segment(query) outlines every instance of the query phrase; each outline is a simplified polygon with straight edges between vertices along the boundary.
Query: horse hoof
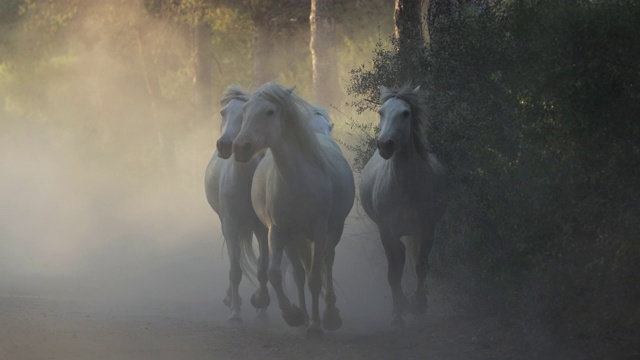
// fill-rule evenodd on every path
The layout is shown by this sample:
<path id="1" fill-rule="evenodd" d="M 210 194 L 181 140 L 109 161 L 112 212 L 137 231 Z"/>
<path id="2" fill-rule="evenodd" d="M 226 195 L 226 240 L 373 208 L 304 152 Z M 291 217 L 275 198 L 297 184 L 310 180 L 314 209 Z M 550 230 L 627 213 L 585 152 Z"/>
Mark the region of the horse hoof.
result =
<path id="1" fill-rule="evenodd" d="M 323 333 L 322 329 L 318 326 L 311 326 L 307 328 L 307 338 L 312 339 L 320 339 L 323 337 Z"/>
<path id="2" fill-rule="evenodd" d="M 270 304 L 270 297 L 268 293 L 269 292 L 262 292 L 259 290 L 252 295 L 251 300 L 250 300 L 253 307 L 257 309 L 262 309 L 267 308 Z"/>
<path id="3" fill-rule="evenodd" d="M 405 327 L 405 323 L 404 319 L 400 316 L 394 316 L 391 322 L 392 329 L 393 328 L 398 329 L 402 329 Z"/>
<path id="4" fill-rule="evenodd" d="M 270 320 L 268 316 L 268 314 L 266 308 L 262 308 L 264 309 L 258 309 L 257 312 L 257 321 L 261 324 L 265 325 L 269 324 Z"/>
<path id="5" fill-rule="evenodd" d="M 338 329 L 342 326 L 342 321 L 337 308 L 333 307 L 334 308 L 326 308 L 323 313 L 322 324 L 323 328 L 329 331 L 334 331 Z"/>
<path id="6" fill-rule="evenodd" d="M 228 307 L 232 306 L 231 305 L 231 301 L 229 296 L 226 296 L 223 300 L 224 305 Z"/>
<path id="7" fill-rule="evenodd" d="M 413 315 L 417 316 L 425 314 L 428 308 L 428 303 L 427 298 L 425 294 L 417 295 L 419 294 L 414 294 L 411 300 L 410 310 Z"/>
<path id="8" fill-rule="evenodd" d="M 287 311 L 283 310 L 282 315 L 288 325 L 294 327 L 302 326 L 305 322 L 306 318 L 306 314 L 295 305 L 291 305 L 290 309 Z"/>
<path id="9" fill-rule="evenodd" d="M 243 321 L 240 315 L 233 314 L 228 318 L 228 322 L 233 325 L 239 325 L 243 323 Z"/>

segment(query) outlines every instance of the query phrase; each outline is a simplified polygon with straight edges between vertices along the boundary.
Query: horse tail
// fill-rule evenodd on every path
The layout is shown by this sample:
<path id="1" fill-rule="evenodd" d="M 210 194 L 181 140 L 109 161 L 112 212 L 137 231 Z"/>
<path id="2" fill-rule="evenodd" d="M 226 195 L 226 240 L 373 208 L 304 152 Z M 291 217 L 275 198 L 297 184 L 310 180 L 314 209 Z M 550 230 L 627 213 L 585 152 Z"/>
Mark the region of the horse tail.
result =
<path id="1" fill-rule="evenodd" d="M 257 258 L 254 251 L 253 244 L 253 232 L 248 232 L 247 234 L 243 234 L 239 236 L 240 258 L 240 266 L 243 273 L 248 278 L 251 283 L 255 285 L 255 281 L 253 280 L 257 278 L 256 268 L 257 266 Z"/>

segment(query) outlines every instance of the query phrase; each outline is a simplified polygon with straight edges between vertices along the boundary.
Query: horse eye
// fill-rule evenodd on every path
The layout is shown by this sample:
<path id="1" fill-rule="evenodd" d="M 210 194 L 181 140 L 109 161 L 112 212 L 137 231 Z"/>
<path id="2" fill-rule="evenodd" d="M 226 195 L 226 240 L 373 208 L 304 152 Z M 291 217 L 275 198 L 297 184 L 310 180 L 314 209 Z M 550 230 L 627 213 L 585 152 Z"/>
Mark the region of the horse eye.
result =
<path id="1" fill-rule="evenodd" d="M 383 114 L 382 110 L 378 110 L 378 114 L 381 116 L 383 116 Z"/>
<path id="2" fill-rule="evenodd" d="M 402 116 L 404 117 L 408 117 L 410 113 L 409 110 L 405 110 L 402 112 Z"/>
<path id="3" fill-rule="evenodd" d="M 267 117 L 268 116 L 270 116 L 274 115 L 274 110 L 270 109 L 269 108 L 266 112 Z"/>

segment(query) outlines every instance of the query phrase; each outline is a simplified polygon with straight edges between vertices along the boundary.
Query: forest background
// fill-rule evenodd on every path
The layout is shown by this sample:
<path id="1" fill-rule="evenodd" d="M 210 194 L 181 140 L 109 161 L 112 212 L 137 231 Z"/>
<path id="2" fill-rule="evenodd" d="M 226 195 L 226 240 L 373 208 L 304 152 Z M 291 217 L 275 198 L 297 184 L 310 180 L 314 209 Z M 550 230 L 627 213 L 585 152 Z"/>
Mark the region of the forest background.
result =
<path id="1" fill-rule="evenodd" d="M 449 209 L 439 229 L 431 263 L 432 277 L 445 284 L 452 301 L 462 307 L 496 315 L 531 332 L 539 331 L 598 341 L 626 354 L 637 354 L 640 324 L 640 213 L 640 118 L 640 3 L 631 0 L 445 1 L 333 1 L 336 86 L 331 98 L 322 99 L 334 115 L 335 137 L 344 145 L 356 173 L 371 151 L 379 86 L 421 85 L 430 112 L 429 147 L 448 166 L 452 190 Z M 79 192 L 100 204 L 108 204 L 114 187 L 145 191 L 151 182 L 155 193 L 183 194 L 183 211 L 195 199 L 202 199 L 202 174 L 218 132 L 217 99 L 227 85 L 236 82 L 250 90 L 268 79 L 295 86 L 304 98 L 315 99 L 310 48 L 310 1 L 148 1 L 13 0 L 0 3 L 0 121 L 5 199 L 24 189 L 31 202 L 38 204 L 44 194 L 64 204 L 66 200 L 51 193 Z M 3 230 L 15 228 L 16 219 L 33 216 L 32 208 L 3 202 Z M 60 271 L 71 254 L 52 241 L 46 253 Z M 394 5 L 419 3 L 418 19 L 394 19 Z M 16 272 L 26 255 L 4 252 L 0 269 Z M 419 28 L 403 43 L 400 20 Z M 74 206 L 61 210 L 74 218 Z M 40 158 L 42 151 L 58 160 Z"/>

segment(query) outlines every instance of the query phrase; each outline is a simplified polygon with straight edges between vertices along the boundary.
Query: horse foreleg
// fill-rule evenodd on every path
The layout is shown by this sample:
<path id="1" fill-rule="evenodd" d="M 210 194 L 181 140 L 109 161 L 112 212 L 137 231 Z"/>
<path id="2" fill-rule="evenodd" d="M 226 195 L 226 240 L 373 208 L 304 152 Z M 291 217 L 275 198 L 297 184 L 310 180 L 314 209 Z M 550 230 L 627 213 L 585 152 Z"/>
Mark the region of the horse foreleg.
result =
<path id="1" fill-rule="evenodd" d="M 283 290 L 281 266 L 284 249 L 287 244 L 288 240 L 277 228 L 273 227 L 269 231 L 269 241 L 272 253 L 271 261 L 269 265 L 268 274 L 268 278 L 277 296 L 279 307 L 282 311 L 282 315 L 289 326 L 300 326 L 304 324 L 305 320 L 305 314 L 296 306 L 291 304 Z"/>
<path id="2" fill-rule="evenodd" d="M 254 232 L 258 241 L 259 249 L 259 254 L 257 270 L 257 276 L 259 284 L 259 289 L 251 296 L 251 304 L 257 309 L 259 309 L 261 316 L 266 316 L 266 309 L 270 302 L 270 298 L 267 285 L 268 281 L 268 277 L 267 273 L 269 265 L 269 257 L 268 232 L 267 228 L 259 224 Z"/>
<path id="3" fill-rule="evenodd" d="M 415 267 L 416 279 L 417 281 L 416 286 L 416 290 L 411 300 L 411 310 L 414 315 L 422 315 L 427 311 L 428 303 L 426 293 L 426 282 L 428 267 L 428 257 L 432 247 L 434 238 L 434 228 L 430 228 L 426 232 L 424 237 L 420 239 L 419 247 Z"/>
<path id="4" fill-rule="evenodd" d="M 242 322 L 241 313 L 241 299 L 239 293 L 239 287 L 242 277 L 242 272 L 240 264 L 240 260 L 241 252 L 237 237 L 231 239 L 227 239 L 227 247 L 230 260 L 229 282 L 230 298 L 230 307 L 231 313 L 228 320 L 232 322 Z"/>
<path id="5" fill-rule="evenodd" d="M 381 241 L 384 248 L 388 264 L 388 282 L 391 288 L 393 302 L 392 321 L 392 325 L 400 327 L 405 325 L 402 315 L 408 301 L 402 289 L 401 282 L 405 260 L 405 247 L 398 237 L 386 233 L 383 229 L 379 228 L 380 232 Z"/>
<path id="6" fill-rule="evenodd" d="M 335 248 L 341 237 L 343 230 L 343 226 L 340 227 L 337 232 L 333 233 L 330 238 L 330 242 L 327 246 L 324 258 L 325 303 L 326 307 L 323 314 L 322 323 L 324 328 L 330 331 L 338 330 L 341 327 L 342 323 L 338 308 L 335 306 L 336 302 L 336 295 L 334 289 L 332 270 L 335 257 Z"/>
<path id="7" fill-rule="evenodd" d="M 288 244 L 285 250 L 291 264 L 294 281 L 296 285 L 298 296 L 298 304 L 301 310 L 305 315 L 305 323 L 308 323 L 309 319 L 308 312 L 306 306 L 305 291 L 305 287 L 306 277 L 305 270 L 302 263 L 301 256 L 303 256 L 300 251 L 300 247 L 296 244 L 292 242 L 293 243 Z"/>
<path id="8" fill-rule="evenodd" d="M 309 287 L 311 293 L 312 301 L 311 319 L 307 331 L 307 335 L 311 337 L 320 336 L 322 333 L 319 309 L 319 298 L 322 286 L 322 279 L 323 259 L 326 251 L 327 235 L 326 226 L 315 230 L 312 242 L 312 258 L 308 281 Z"/>

